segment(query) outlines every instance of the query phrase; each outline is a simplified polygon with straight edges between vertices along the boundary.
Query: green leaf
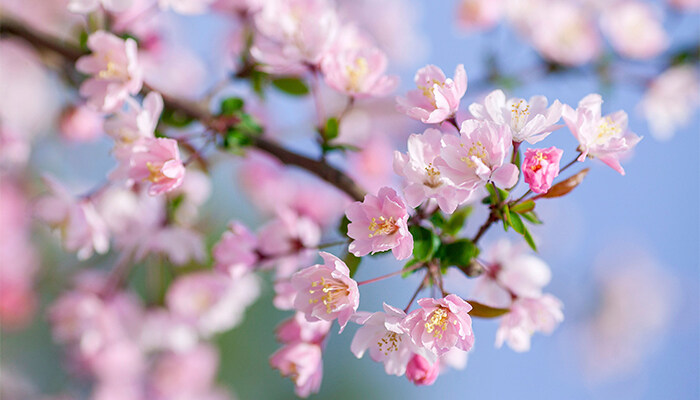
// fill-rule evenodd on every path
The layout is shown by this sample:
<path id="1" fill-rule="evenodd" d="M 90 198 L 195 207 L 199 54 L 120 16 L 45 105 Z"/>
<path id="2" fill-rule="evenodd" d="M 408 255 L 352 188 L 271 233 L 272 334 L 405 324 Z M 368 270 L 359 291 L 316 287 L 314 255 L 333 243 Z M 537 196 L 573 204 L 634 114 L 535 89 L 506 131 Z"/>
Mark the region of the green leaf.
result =
<path id="1" fill-rule="evenodd" d="M 504 228 L 507 232 L 508 230 L 508 226 L 511 225 L 511 220 L 510 211 L 508 206 L 507 204 L 503 206 L 503 218 Z"/>
<path id="2" fill-rule="evenodd" d="M 532 211 L 535 207 L 535 202 L 532 200 L 527 200 L 527 201 L 515 204 L 511 206 L 510 207 L 510 211 L 515 212 L 521 214 L 526 213 Z"/>
<path id="3" fill-rule="evenodd" d="M 339 132 L 339 123 L 337 118 L 331 116 L 326 122 L 325 128 L 322 135 L 326 141 L 330 141 L 334 139 L 338 136 Z"/>
<path id="4" fill-rule="evenodd" d="M 522 235 L 524 235 L 526 231 L 526 228 L 520 217 L 518 213 L 513 213 L 508 215 L 510 215 L 510 226 L 517 232 Z"/>
<path id="5" fill-rule="evenodd" d="M 236 125 L 236 129 L 250 135 L 255 136 L 262 134 L 263 130 L 262 126 L 258 122 L 252 115 L 248 114 L 242 114 L 239 116 L 240 120 Z"/>
<path id="6" fill-rule="evenodd" d="M 522 217 L 534 224 L 542 224 L 542 222 L 535 213 L 534 211 L 530 211 L 522 214 Z"/>
<path id="7" fill-rule="evenodd" d="M 414 225 L 408 229 L 413 237 L 414 245 L 413 254 L 415 259 L 425 262 L 431 259 L 440 245 L 440 238 L 431 231 L 423 227 Z"/>
<path id="8" fill-rule="evenodd" d="M 356 273 L 362 260 L 362 258 L 356 256 L 351 253 L 348 252 L 344 258 L 344 261 L 348 267 L 350 271 L 350 276 L 352 279 Z"/>
<path id="9" fill-rule="evenodd" d="M 453 236 L 457 235 L 463 227 L 466 220 L 471 213 L 473 209 L 471 206 L 468 206 L 463 208 L 456 210 L 445 224 L 443 228 L 443 232 L 448 235 Z"/>
<path id="10" fill-rule="evenodd" d="M 243 99 L 236 97 L 231 97 L 224 99 L 221 103 L 220 111 L 221 115 L 225 115 L 229 116 L 233 115 L 238 111 L 242 109 L 244 105 Z"/>
<path id="11" fill-rule="evenodd" d="M 521 168 L 521 153 L 519 148 L 515 155 L 514 163 L 515 164 L 519 171 Z"/>
<path id="12" fill-rule="evenodd" d="M 301 96 L 305 95 L 309 93 L 309 89 L 307 85 L 301 79 L 294 77 L 285 77 L 281 78 L 277 78 L 272 80 L 272 84 L 279 90 L 287 94 L 295 96 Z"/>
<path id="13" fill-rule="evenodd" d="M 165 108 L 161 115 L 161 120 L 163 123 L 173 127 L 180 128 L 186 127 L 194 121 L 193 118 L 179 111 Z"/>
<path id="14" fill-rule="evenodd" d="M 441 257 L 441 264 L 448 266 L 452 266 L 463 267 L 468 266 L 472 259 L 478 255 L 478 248 L 468 239 L 461 239 L 459 240 L 448 244 L 444 244 L 440 249 L 439 254 Z"/>
<path id="15" fill-rule="evenodd" d="M 487 318 L 494 318 L 499 317 L 508 313 L 511 309 L 503 308 L 496 308 L 471 300 L 466 301 L 472 306 L 472 310 L 468 311 L 471 317 Z"/>
<path id="16" fill-rule="evenodd" d="M 338 232 L 344 237 L 348 236 L 347 235 L 348 230 L 348 226 L 350 222 L 348 218 L 344 215 L 340 222 L 339 226 L 338 227 Z"/>
<path id="17" fill-rule="evenodd" d="M 443 229 L 447 221 L 441 212 L 438 211 L 431 215 L 430 220 L 433 225 L 438 228 Z"/>
<path id="18" fill-rule="evenodd" d="M 525 228 L 525 231 L 523 235 L 524 238 L 530 247 L 536 252 L 538 251 L 537 248 L 537 247 L 529 231 Z"/>
<path id="19" fill-rule="evenodd" d="M 269 75 L 265 72 L 254 69 L 254 70 L 250 72 L 250 79 L 252 87 L 256 94 L 260 97 L 264 97 L 264 92 L 265 88 L 269 83 Z"/>
<path id="20" fill-rule="evenodd" d="M 89 35 L 85 30 L 81 30 L 79 40 L 79 45 L 82 50 L 87 52 L 90 49 L 87 47 L 87 43 Z"/>
<path id="21" fill-rule="evenodd" d="M 420 263 L 420 261 L 414 258 L 413 258 L 405 264 L 403 268 L 404 272 L 402 273 L 402 277 L 405 278 L 411 275 L 416 272 L 419 268 L 411 270 L 409 270 L 410 268 L 419 263 Z"/>
<path id="22" fill-rule="evenodd" d="M 223 147 L 228 150 L 234 153 L 239 154 L 243 152 L 243 148 L 247 147 L 253 144 L 253 140 L 249 135 L 242 131 L 233 127 L 229 128 L 223 138 Z"/>

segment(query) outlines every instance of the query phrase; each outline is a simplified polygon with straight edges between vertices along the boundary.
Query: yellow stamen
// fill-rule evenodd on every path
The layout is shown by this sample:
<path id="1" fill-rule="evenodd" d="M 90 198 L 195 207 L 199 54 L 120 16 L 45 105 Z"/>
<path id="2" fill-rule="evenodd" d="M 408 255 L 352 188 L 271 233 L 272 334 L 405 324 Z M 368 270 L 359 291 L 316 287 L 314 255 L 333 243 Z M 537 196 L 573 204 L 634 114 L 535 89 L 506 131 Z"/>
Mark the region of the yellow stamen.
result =
<path id="1" fill-rule="evenodd" d="M 393 217 L 391 217 L 388 219 L 380 215 L 379 220 L 373 217 L 370 225 L 369 226 L 370 233 L 368 237 L 371 238 L 378 235 L 389 235 L 395 233 L 399 229 Z"/>
<path id="2" fill-rule="evenodd" d="M 426 323 L 425 322 L 425 327 L 428 333 L 433 333 L 433 337 L 437 338 L 442 339 L 443 333 L 446 331 L 448 322 L 448 312 L 444 308 L 440 307 L 431 313 L 430 317 Z"/>
<path id="3" fill-rule="evenodd" d="M 485 165 L 488 165 L 488 156 L 485 147 L 481 141 L 478 141 L 470 147 L 468 151 L 467 156 L 461 157 L 460 160 L 466 163 L 469 167 L 473 169 L 477 167 L 476 163 L 472 159 L 472 157 L 476 157 L 480 159 Z M 461 146 L 464 147 L 464 145 Z"/>
<path id="4" fill-rule="evenodd" d="M 434 167 L 432 163 L 428 163 L 428 164 L 425 168 L 426 172 L 428 176 L 424 184 L 432 188 L 436 188 L 441 186 L 442 182 L 440 178 L 440 172 Z"/>
<path id="5" fill-rule="evenodd" d="M 354 65 L 350 65 L 346 66 L 346 74 L 348 75 L 349 81 L 346 89 L 350 92 L 358 92 L 361 90 L 360 85 L 362 79 L 366 76 L 369 71 L 368 64 L 367 60 L 363 57 L 358 57 L 355 61 Z"/>
<path id="6" fill-rule="evenodd" d="M 380 351 L 387 355 L 392 352 L 397 351 L 402 340 L 401 336 L 394 332 L 387 332 L 384 337 L 381 338 L 377 343 Z"/>
<path id="7" fill-rule="evenodd" d="M 308 293 L 312 294 L 319 292 L 325 293 L 319 298 L 309 299 L 309 304 L 313 304 L 318 303 L 320 299 L 326 307 L 326 312 L 329 314 L 333 312 L 335 302 L 340 299 L 346 297 L 350 294 L 347 286 L 341 282 L 333 279 L 331 280 L 327 280 L 322 276 L 320 281 L 312 282 L 312 287 L 321 287 L 318 289 L 310 289 Z"/>

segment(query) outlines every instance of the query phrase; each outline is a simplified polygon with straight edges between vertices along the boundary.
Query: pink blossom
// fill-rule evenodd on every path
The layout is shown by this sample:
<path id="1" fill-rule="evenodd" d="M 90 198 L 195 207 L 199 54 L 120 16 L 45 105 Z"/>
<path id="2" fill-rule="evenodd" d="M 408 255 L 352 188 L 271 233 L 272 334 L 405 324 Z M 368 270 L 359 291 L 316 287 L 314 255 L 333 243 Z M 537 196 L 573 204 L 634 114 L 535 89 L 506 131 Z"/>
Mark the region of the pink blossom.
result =
<path id="1" fill-rule="evenodd" d="M 489 121 L 468 120 L 463 122 L 459 136 L 443 135 L 443 146 L 440 158 L 436 159 L 434 164 L 443 175 L 461 188 L 472 191 L 490 181 L 502 188 L 510 188 L 518 181 L 518 170 L 516 166 L 508 162 L 512 146 L 512 140 L 509 128 L 503 125 L 497 125 Z"/>
<path id="2" fill-rule="evenodd" d="M 219 359 L 217 350 L 211 344 L 201 344 L 183 352 L 168 352 L 159 357 L 154 367 L 149 379 L 151 394 L 155 399 L 202 399 L 212 391 L 216 378 Z"/>
<path id="3" fill-rule="evenodd" d="M 154 43 L 141 42 L 143 46 L 151 45 L 139 53 L 139 62 L 143 68 L 144 79 L 151 87 L 160 92 L 174 96 L 192 100 L 198 99 L 204 95 L 202 88 L 207 85 L 208 67 L 198 54 L 191 48 L 176 40 L 165 41 L 153 33 L 149 33 L 149 40 Z"/>
<path id="4" fill-rule="evenodd" d="M 339 27 L 336 13 L 329 1 L 325 0 L 268 0 L 263 3 L 262 8 L 255 16 L 255 26 L 258 32 L 255 36 L 255 42 L 251 52 L 254 58 L 266 65 L 269 71 L 276 73 L 296 73 L 303 72 L 308 64 L 317 66 L 325 54 L 330 50 Z"/>
<path id="5" fill-rule="evenodd" d="M 670 40 L 664 29 L 659 16 L 655 14 L 650 4 L 636 1 L 622 1 L 604 8 L 601 18 L 601 27 L 615 50 L 625 57 L 636 59 L 647 59 L 655 57 L 668 47 Z"/>
<path id="6" fill-rule="evenodd" d="M 641 102 L 641 109 L 648 122 L 652 135 L 659 140 L 667 140 L 671 138 L 675 130 L 689 122 L 693 113 L 700 105 L 700 76 L 695 68 L 690 65 L 679 65 L 668 69 L 655 78 L 650 85 Z"/>
<path id="7" fill-rule="evenodd" d="M 475 299 L 488 305 L 495 307 L 507 308 L 511 303 L 513 297 L 529 297 L 534 298 L 542 296 L 542 289 L 551 281 L 551 271 L 545 262 L 531 253 L 525 245 L 515 245 L 508 240 L 502 239 L 497 242 L 488 249 L 485 256 L 487 264 L 485 264 L 486 272 L 476 280 L 476 285 L 472 294 Z"/>
<path id="8" fill-rule="evenodd" d="M 17 281 L 13 280 L 9 280 L 4 276 L 0 283 L 0 321 L 3 331 L 10 331 L 21 330 L 27 327 L 31 321 L 37 309 L 38 304 L 32 284 L 30 279 Z M 3 259 L 2 263 L 9 263 L 9 259 Z"/>
<path id="9" fill-rule="evenodd" d="M 146 183 L 148 187 L 148 194 L 154 196 L 174 190 L 182 184 L 185 174 L 185 167 L 180 158 L 180 154 L 176 140 L 167 138 L 145 138 L 127 146 L 115 149 L 115 155 L 119 163 L 119 167 L 109 175 L 111 179 L 126 179 L 130 183 Z"/>
<path id="10" fill-rule="evenodd" d="M 583 9 L 581 4 L 564 0 L 544 1 L 539 7 L 529 11 L 528 14 L 532 16 L 529 26 L 531 30 L 529 34 L 536 49 L 546 58 L 557 63 L 572 66 L 580 65 L 590 62 L 601 52 L 601 38 L 590 14 Z"/>
<path id="11" fill-rule="evenodd" d="M 412 341 L 407 329 L 401 323 L 407 315 L 403 311 L 384 303 L 384 311 L 358 317 L 356 322 L 362 326 L 358 329 L 351 344 L 351 350 L 356 357 L 361 358 L 368 349 L 370 356 L 374 361 L 383 363 L 387 374 L 401 376 L 406 372 L 406 367 L 413 354 L 418 353 L 435 360 L 435 355 L 415 345 Z"/>
<path id="12" fill-rule="evenodd" d="M 102 111 L 109 112 L 117 110 L 128 96 L 137 94 L 142 88 L 142 72 L 137 59 L 137 43 L 131 38 L 124 40 L 110 33 L 103 31 L 97 31 L 89 36 L 87 46 L 93 53 L 88 56 L 81 57 L 76 63 L 77 70 L 92 76 L 80 86 L 80 94 L 88 99 L 88 103 Z"/>
<path id="13" fill-rule="evenodd" d="M 322 350 L 319 345 L 300 342 L 286 345 L 273 354 L 270 358 L 270 364 L 272 368 L 280 370 L 282 376 L 289 377 L 294 383 L 296 388 L 295 393 L 300 397 L 306 398 L 312 393 L 318 392 L 321 384 L 323 368 L 322 361 Z"/>
<path id="14" fill-rule="evenodd" d="M 144 350 L 149 352 L 166 350 L 164 351 L 184 352 L 196 347 L 199 340 L 199 335 L 196 326 L 186 319 L 174 314 L 163 308 L 154 308 L 148 310 L 141 324 L 140 334 L 138 339 L 141 346 Z"/>
<path id="15" fill-rule="evenodd" d="M 332 325 L 331 321 L 322 320 L 312 321 L 308 321 L 303 312 L 296 312 L 294 316 L 282 322 L 276 329 L 276 337 L 279 342 L 286 344 L 291 344 L 297 342 L 303 342 L 321 345 L 328 334 Z"/>
<path id="16" fill-rule="evenodd" d="M 454 347 L 466 351 L 470 350 L 474 342 L 474 338 L 471 325 L 471 319 L 468 313 L 473 308 L 458 295 L 451 294 L 441 299 L 425 298 L 418 300 L 419 309 L 413 311 L 403 320 L 402 325 L 409 333 L 414 344 L 434 352 L 439 356 L 446 353 Z"/>
<path id="17" fill-rule="evenodd" d="M 352 49 L 330 54 L 323 59 L 321 66 L 326 83 L 331 87 L 340 92 L 356 98 L 383 97 L 394 91 L 398 85 L 398 77 L 385 75 L 387 64 L 387 57 L 382 51 L 375 47 L 365 47 L 358 49 Z"/>
<path id="18" fill-rule="evenodd" d="M 127 111 L 119 109 L 114 115 L 107 118 L 104 124 L 104 130 L 109 135 L 119 144 L 129 144 L 143 138 L 153 138 L 155 130 L 163 108 L 163 100 L 161 95 L 156 92 L 151 92 L 143 99 L 143 105 L 139 105 L 134 99 L 128 97 L 126 101 L 129 107 Z"/>
<path id="19" fill-rule="evenodd" d="M 396 177 L 393 168 L 393 155 L 395 147 L 394 141 L 386 135 L 377 133 L 360 145 L 361 150 L 347 154 L 347 169 L 349 176 L 355 180 L 357 184 L 368 192 L 375 193 L 381 188 L 385 186 L 391 186 Z M 346 205 L 350 203 L 349 200 Z"/>
<path id="20" fill-rule="evenodd" d="M 477 119 L 491 121 L 499 125 L 509 126 L 513 141 L 518 142 L 526 141 L 531 144 L 541 141 L 553 131 L 561 127 L 563 125 L 555 125 L 561 117 L 562 105 L 557 99 L 549 108 L 547 98 L 543 96 L 532 96 L 529 101 L 517 98 L 506 99 L 505 94 L 500 90 L 495 90 L 484 98 L 484 104 L 472 103 L 469 107 L 470 113 Z"/>
<path id="21" fill-rule="evenodd" d="M 530 347 L 530 338 L 534 332 L 541 332 L 550 334 L 563 319 L 562 304 L 555 296 L 545 294 L 540 297 L 534 298 L 520 298 L 515 300 L 510 308 L 510 312 L 502 317 L 501 323 L 496 334 L 496 347 L 500 348 L 505 341 L 513 350 L 519 352 L 529 351 Z"/>
<path id="22" fill-rule="evenodd" d="M 691 12 L 700 10 L 700 0 L 666 0 L 670 5 L 679 10 L 685 11 L 689 11 Z"/>
<path id="23" fill-rule="evenodd" d="M 227 331 L 237 325 L 242 320 L 245 309 L 255 301 L 259 294 L 259 283 L 255 275 L 249 274 L 233 279 L 226 275 L 215 271 L 202 271 L 181 276 L 170 286 L 166 295 L 166 303 L 169 309 L 174 315 L 187 321 L 196 327 L 203 337 L 209 337 L 215 333 Z"/>
<path id="24" fill-rule="evenodd" d="M 207 12 L 209 7 L 215 0 L 158 0 L 158 4 L 162 10 L 172 9 L 175 12 L 180 14 L 189 15 L 201 14 Z"/>
<path id="25" fill-rule="evenodd" d="M 350 272 L 346 264 L 334 255 L 326 252 L 319 252 L 325 264 L 317 264 L 299 271 L 292 276 L 291 282 L 297 292 L 293 307 L 299 311 L 304 312 L 310 321 L 319 320 L 331 321 L 337 318 L 341 332 L 359 305 L 359 292 L 356 281 L 349 277 Z"/>
<path id="26" fill-rule="evenodd" d="M 198 222 L 199 209 L 210 197 L 212 191 L 210 175 L 198 169 L 191 169 L 186 174 L 181 186 L 167 195 L 173 200 L 180 199 L 178 205 L 174 211 L 172 217 L 173 222 L 183 226 L 192 226 Z"/>
<path id="27" fill-rule="evenodd" d="M 563 118 L 574 136 L 580 143 L 578 150 L 582 152 L 577 161 L 583 162 L 587 156 L 593 158 L 598 158 L 603 162 L 623 175 L 626 173 L 620 164 L 619 160 L 622 155 L 631 149 L 642 139 L 627 129 L 628 117 L 624 111 L 618 111 L 602 117 L 601 113 L 602 97 L 597 94 L 590 94 L 582 99 L 575 110 L 568 105 L 564 105 Z"/>
<path id="28" fill-rule="evenodd" d="M 60 183 L 49 176 L 44 176 L 44 182 L 52 193 L 39 199 L 36 205 L 35 212 L 38 217 L 53 228 L 59 230 L 64 247 L 67 251 L 76 252 L 79 259 L 83 260 L 88 258 L 95 252 L 103 255 L 109 248 L 109 236 L 106 225 L 96 210 L 92 202 L 87 198 L 75 199 Z"/>
<path id="29" fill-rule="evenodd" d="M 68 10 L 73 13 L 86 14 L 97 10 L 101 5 L 105 10 L 118 13 L 126 11 L 132 4 L 134 0 L 70 0 L 68 4 Z"/>
<path id="30" fill-rule="evenodd" d="M 146 363 L 145 356 L 137 344 L 127 340 L 119 340 L 101 349 L 95 356 L 90 359 L 89 367 L 97 380 L 103 385 L 135 383 L 139 382 L 146 370 Z"/>
<path id="31" fill-rule="evenodd" d="M 276 265 L 276 275 L 281 278 L 289 277 L 302 265 L 312 261 L 316 254 L 315 249 L 321 238 L 321 229 L 315 222 L 308 218 L 299 215 L 289 209 L 279 209 L 277 218 L 264 225 L 258 233 L 258 249 L 261 255 L 266 259 L 262 267 Z"/>
<path id="32" fill-rule="evenodd" d="M 349 251 L 359 257 L 372 253 L 385 251 L 391 249 L 393 254 L 399 261 L 410 257 L 413 250 L 413 239 L 407 228 L 408 214 L 404 203 L 395 191 L 388 187 L 380 188 L 377 196 L 367 194 L 363 202 L 356 202 L 348 206 L 346 214 L 350 222 L 348 226 L 348 236 L 353 239 L 349 246 Z"/>
<path id="33" fill-rule="evenodd" d="M 409 91 L 406 98 L 397 97 L 397 107 L 399 111 L 404 113 L 410 117 L 426 123 L 440 123 L 453 116 L 458 109 L 460 101 L 467 89 L 467 77 L 464 67 L 461 63 L 456 69 L 453 79 L 446 78 L 440 67 L 429 65 L 419 70 L 414 79 L 418 90 Z"/>
<path id="34" fill-rule="evenodd" d="M 457 11 L 457 22 L 461 28 L 469 30 L 485 30 L 493 27 L 499 22 L 502 17 L 506 0 L 460 0 Z"/>
<path id="35" fill-rule="evenodd" d="M 559 164 L 564 151 L 553 147 L 545 149 L 526 149 L 525 156 L 522 166 L 522 171 L 524 176 L 524 180 L 529 186 L 532 191 L 536 193 L 545 193 L 549 190 L 554 179 L 559 173 Z"/>
<path id="36" fill-rule="evenodd" d="M 151 232 L 148 242 L 144 249 L 150 253 L 159 253 L 167 257 L 169 261 L 175 265 L 182 266 L 192 261 L 200 263 L 204 263 L 207 257 L 204 242 L 204 238 L 202 234 L 190 228 L 176 225 L 168 225 L 158 229 L 154 232 Z"/>
<path id="37" fill-rule="evenodd" d="M 80 142 L 84 142 L 93 141 L 99 137 L 103 132 L 103 123 L 104 119 L 103 115 L 84 105 L 74 106 L 68 108 L 62 113 L 59 124 L 59 128 L 63 138 L 71 141 Z"/>
<path id="38" fill-rule="evenodd" d="M 275 296 L 273 300 L 273 305 L 277 308 L 281 310 L 290 310 L 294 309 L 294 302 L 297 292 L 293 285 L 291 283 L 291 279 L 289 278 L 278 279 L 274 284 L 274 288 Z"/>
<path id="39" fill-rule="evenodd" d="M 222 236 L 220 240 L 213 248 L 212 253 L 215 263 L 214 268 L 235 277 L 245 274 L 253 270 L 254 266 L 258 261 L 258 256 L 256 251 L 257 239 L 244 225 L 236 221 L 229 223 L 229 229 Z"/>
<path id="40" fill-rule="evenodd" d="M 468 200 L 471 191 L 458 187 L 448 178 L 442 175 L 440 171 L 434 164 L 435 160 L 439 157 L 443 147 L 442 138 L 443 134 L 437 129 L 429 128 L 422 135 L 412 134 L 408 139 L 408 154 L 403 154 L 395 150 L 394 157 L 394 169 L 397 174 L 405 178 L 405 182 L 403 190 L 407 205 L 415 208 L 427 199 L 435 199 L 442 210 L 447 213 L 453 213 L 458 206 Z"/>
<path id="41" fill-rule="evenodd" d="M 440 362 L 438 361 L 431 363 L 423 357 L 415 353 L 407 365 L 406 372 L 406 378 L 417 386 L 432 385 L 438 377 L 440 370 Z"/>

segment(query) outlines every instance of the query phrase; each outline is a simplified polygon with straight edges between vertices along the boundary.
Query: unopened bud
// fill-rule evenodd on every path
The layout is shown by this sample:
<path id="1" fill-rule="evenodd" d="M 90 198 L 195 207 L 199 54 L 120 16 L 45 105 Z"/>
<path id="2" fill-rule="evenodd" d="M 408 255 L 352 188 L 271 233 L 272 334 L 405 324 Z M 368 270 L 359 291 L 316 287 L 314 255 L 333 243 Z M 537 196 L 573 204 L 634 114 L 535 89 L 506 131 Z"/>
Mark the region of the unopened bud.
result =
<path id="1" fill-rule="evenodd" d="M 464 267 L 460 267 L 461 270 L 469 277 L 474 278 L 479 276 L 484 272 L 484 268 L 482 264 L 475 260 L 472 260 L 468 265 Z"/>

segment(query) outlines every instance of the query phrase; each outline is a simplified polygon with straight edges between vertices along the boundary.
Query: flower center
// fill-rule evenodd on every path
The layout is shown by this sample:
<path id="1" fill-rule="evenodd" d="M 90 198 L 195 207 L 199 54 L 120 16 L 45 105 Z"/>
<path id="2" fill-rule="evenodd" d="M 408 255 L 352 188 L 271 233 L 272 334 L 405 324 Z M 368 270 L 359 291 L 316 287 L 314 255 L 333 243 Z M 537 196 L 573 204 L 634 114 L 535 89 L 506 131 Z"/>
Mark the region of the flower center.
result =
<path id="1" fill-rule="evenodd" d="M 314 294 L 318 293 L 317 298 L 309 299 L 309 304 L 314 304 L 322 301 L 326 307 L 326 311 L 329 315 L 333 311 L 339 299 L 349 296 L 349 291 L 346 285 L 334 279 L 327 280 L 322 276 L 320 281 L 312 282 L 312 289 L 308 290 L 310 294 Z"/>
<path id="2" fill-rule="evenodd" d="M 402 337 L 395 332 L 387 332 L 377 343 L 378 347 L 380 351 L 387 355 L 392 352 L 397 351 L 402 340 Z"/>
<path id="3" fill-rule="evenodd" d="M 371 233 L 367 237 L 371 238 L 378 235 L 389 235 L 395 233 L 399 229 L 393 217 L 387 219 L 381 215 L 378 219 L 373 217 L 371 223 L 368 228 Z"/>
<path id="4" fill-rule="evenodd" d="M 424 97 L 426 97 L 430 103 L 433 107 L 437 108 L 434 92 L 435 88 L 434 84 L 444 88 L 445 82 L 441 82 L 434 79 L 431 79 L 425 86 L 419 85 L 417 86 L 419 90 L 421 90 Z"/>
<path id="5" fill-rule="evenodd" d="M 363 57 L 358 57 L 355 61 L 353 65 L 346 66 L 346 73 L 349 79 L 347 90 L 351 92 L 358 92 L 361 90 L 360 86 L 361 82 L 365 77 L 369 71 L 368 64 L 367 60 Z"/>
<path id="6" fill-rule="evenodd" d="M 113 79 L 120 78 L 123 74 L 119 67 L 114 62 L 107 58 L 106 68 L 98 72 L 98 77 L 102 79 Z"/>
<path id="7" fill-rule="evenodd" d="M 441 339 L 445 330 L 447 329 L 448 319 L 448 312 L 444 308 L 440 307 L 431 313 L 430 317 L 426 323 L 425 322 L 425 327 L 428 333 L 433 333 L 433 337 Z"/>
<path id="8" fill-rule="evenodd" d="M 460 160 L 466 163 L 470 168 L 475 169 L 477 166 L 476 162 L 473 159 L 474 156 L 481 160 L 484 165 L 488 165 L 488 156 L 485 147 L 481 141 L 478 141 L 469 148 L 467 152 L 467 156 L 460 157 Z M 465 147 L 464 143 L 459 146 Z"/>
<path id="9" fill-rule="evenodd" d="M 611 138 L 617 135 L 621 132 L 621 128 L 609 117 L 605 117 L 600 123 L 598 127 L 596 132 L 597 134 L 595 142 L 599 144 L 603 144 L 607 142 Z"/>
<path id="10" fill-rule="evenodd" d="M 536 161 L 536 164 L 530 167 L 533 172 L 535 172 L 539 171 L 542 167 L 541 162 L 547 160 L 547 155 L 546 155 L 539 151 L 537 151 L 535 156 L 534 161 Z"/>
<path id="11" fill-rule="evenodd" d="M 158 183 L 164 180 L 169 179 L 162 173 L 163 164 L 148 162 L 147 161 L 146 166 L 149 171 L 150 175 L 145 179 L 153 183 Z"/>
<path id="12" fill-rule="evenodd" d="M 424 182 L 425 185 L 433 189 L 438 187 L 442 185 L 442 181 L 440 177 L 440 172 L 434 167 L 432 163 L 427 163 L 429 164 L 425 167 L 426 175 L 427 173 L 427 178 Z"/>
<path id="13" fill-rule="evenodd" d="M 523 127 L 527 121 L 529 117 L 529 104 L 527 104 L 523 107 L 524 100 L 520 100 L 517 104 L 513 104 L 511 107 L 511 126 L 514 131 L 519 132 Z"/>

